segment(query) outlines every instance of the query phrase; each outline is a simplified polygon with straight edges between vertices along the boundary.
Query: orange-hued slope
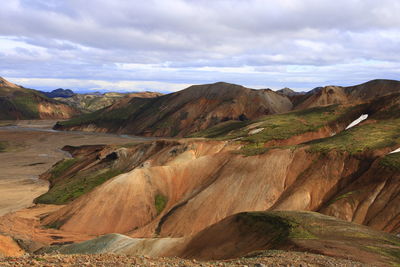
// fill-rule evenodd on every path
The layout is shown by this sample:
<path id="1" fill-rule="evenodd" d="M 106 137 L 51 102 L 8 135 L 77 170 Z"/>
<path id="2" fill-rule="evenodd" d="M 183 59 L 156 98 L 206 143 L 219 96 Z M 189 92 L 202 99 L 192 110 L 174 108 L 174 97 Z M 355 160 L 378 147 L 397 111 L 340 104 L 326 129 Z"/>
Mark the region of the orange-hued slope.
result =
<path id="1" fill-rule="evenodd" d="M 233 147 L 224 147 L 224 143 L 216 144 L 190 142 L 173 146 L 149 159 L 146 166 L 117 176 L 44 219 L 43 224 L 61 223 L 60 229 L 88 234 L 125 233 L 129 232 L 132 236 L 149 237 L 156 235 L 178 237 L 193 234 L 218 221 L 232 214 L 244 211 L 269 210 L 305 210 L 318 211 L 344 219 L 361 223 L 390 232 L 399 232 L 400 200 L 397 195 L 400 176 L 399 172 L 378 164 L 379 157 L 390 151 L 386 148 L 373 155 L 365 153 L 354 156 L 344 152 L 314 153 L 307 152 L 307 148 L 289 149 L 275 149 L 261 155 L 249 157 L 232 153 Z M 165 196 L 169 201 L 158 216 L 154 202 L 157 194 Z M 171 150 L 187 150 L 159 166 L 156 159 L 166 157 Z M 357 192 L 345 198 L 339 198 L 348 191 Z M 376 178 L 373 173 L 383 174 Z"/>

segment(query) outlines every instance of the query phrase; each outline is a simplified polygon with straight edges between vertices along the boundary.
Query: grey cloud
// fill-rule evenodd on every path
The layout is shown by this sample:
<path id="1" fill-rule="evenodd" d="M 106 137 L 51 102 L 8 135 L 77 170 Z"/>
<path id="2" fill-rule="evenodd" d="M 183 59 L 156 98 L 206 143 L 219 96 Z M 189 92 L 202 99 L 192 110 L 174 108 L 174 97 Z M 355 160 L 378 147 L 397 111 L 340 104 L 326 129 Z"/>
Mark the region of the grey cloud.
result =
<path id="1" fill-rule="evenodd" d="M 6 74 L 13 77 L 49 77 L 110 80 L 148 80 L 198 83 L 225 80 L 247 84 L 280 84 L 284 86 L 295 85 L 303 87 L 322 81 L 329 82 L 350 81 L 348 73 L 359 75 L 356 79 L 397 77 L 400 63 L 400 2 L 395 0 L 339 0 L 335 1 L 309 0 L 288 0 L 276 1 L 254 0 L 197 0 L 141 1 L 71 0 L 67 1 L 45 0 L 10 0 L 5 2 L 0 10 L 0 35 L 20 43 L 10 52 L 0 52 L 2 75 Z M 244 73 L 200 70 L 201 67 L 237 67 L 252 66 L 255 73 Z M 150 68 L 125 70 L 118 68 L 118 63 L 153 64 L 160 66 L 155 69 Z M 389 67 L 377 69 L 374 62 L 394 63 Z M 287 72 L 293 66 L 303 66 L 303 71 L 299 73 Z"/>

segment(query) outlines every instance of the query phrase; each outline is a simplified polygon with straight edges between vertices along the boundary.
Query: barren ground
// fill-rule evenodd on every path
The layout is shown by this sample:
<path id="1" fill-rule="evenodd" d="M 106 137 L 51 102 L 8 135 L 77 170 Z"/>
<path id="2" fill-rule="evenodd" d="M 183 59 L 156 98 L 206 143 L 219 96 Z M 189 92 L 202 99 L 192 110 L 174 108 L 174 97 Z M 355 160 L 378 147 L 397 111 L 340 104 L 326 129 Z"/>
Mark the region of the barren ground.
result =
<path id="1" fill-rule="evenodd" d="M 45 171 L 62 158 L 68 157 L 67 153 L 60 150 L 63 146 L 68 145 L 113 144 L 120 144 L 134 142 L 136 139 L 107 134 L 98 134 L 71 132 L 58 132 L 50 130 L 56 121 L 19 121 L 17 122 L 0 122 L 0 142 L 6 144 L 5 151 L 0 153 L 0 216 L 10 212 L 31 206 L 34 198 L 44 193 L 48 190 L 48 185 L 46 181 L 39 180 L 38 176 Z M 10 124 L 15 125 L 11 127 L 4 126 Z M 144 140 L 140 138 L 136 140 Z"/>

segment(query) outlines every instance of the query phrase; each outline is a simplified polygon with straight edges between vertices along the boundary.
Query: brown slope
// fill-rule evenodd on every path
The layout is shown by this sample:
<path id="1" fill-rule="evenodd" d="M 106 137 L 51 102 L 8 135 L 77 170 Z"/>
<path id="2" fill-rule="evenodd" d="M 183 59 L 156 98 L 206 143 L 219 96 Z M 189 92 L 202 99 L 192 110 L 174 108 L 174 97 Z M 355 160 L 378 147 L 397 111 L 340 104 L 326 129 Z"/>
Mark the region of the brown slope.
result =
<path id="1" fill-rule="evenodd" d="M 23 88 L 23 87 L 10 82 L 5 79 L 1 77 L 0 78 L 0 87 L 16 88 Z"/>
<path id="2" fill-rule="evenodd" d="M 224 121 L 253 119 L 268 114 L 282 113 L 291 110 L 292 104 L 287 97 L 276 93 L 270 90 L 254 90 L 237 85 L 219 82 L 221 83 L 192 86 L 184 90 L 152 99 L 133 99 L 127 104 L 118 103 L 103 110 L 78 119 L 59 123 L 55 129 L 74 130 L 84 130 L 106 132 L 128 133 L 137 135 L 160 136 L 184 136 L 210 127 Z"/>
<path id="3" fill-rule="evenodd" d="M 182 238 L 146 238 L 142 239 L 132 238 L 119 234 L 110 234 L 102 236 L 80 243 L 64 246 L 60 248 L 46 248 L 42 251 L 57 251 L 64 254 L 88 254 L 111 253 L 130 255 L 144 255 L 152 257 L 178 257 L 187 259 L 210 260 L 255 258 L 259 261 L 262 256 L 266 254 L 272 257 L 270 250 L 298 251 L 304 261 L 309 251 L 315 254 L 332 256 L 338 258 L 355 260 L 364 263 L 383 266 L 399 263 L 400 239 L 390 234 L 374 230 L 370 228 L 313 212 L 285 211 L 275 211 L 273 212 L 246 212 L 233 215 L 218 222 L 206 228 L 195 235 Z M 287 258 L 287 263 L 294 263 L 291 258 Z"/>
<path id="4" fill-rule="evenodd" d="M 3 120 L 30 119 L 67 119 L 79 114 L 80 112 L 70 106 L 67 105 L 49 98 L 37 91 L 19 86 L 9 82 L 2 78 L 0 78 L 0 119 Z"/>
<path id="5" fill-rule="evenodd" d="M 323 106 L 335 104 L 353 104 L 366 102 L 378 97 L 394 93 L 400 92 L 400 82 L 393 80 L 373 80 L 359 85 L 347 87 L 335 86 L 329 86 L 317 88 L 302 96 L 296 99 L 295 104 L 295 109 L 302 109 L 319 106 Z"/>
<path id="6" fill-rule="evenodd" d="M 94 234 L 130 231 L 133 236 L 151 236 L 155 234 L 178 237 L 192 234 L 234 213 L 251 210 L 286 209 L 321 211 L 348 220 L 370 225 L 378 229 L 398 233 L 400 229 L 398 225 L 400 201 L 398 197 L 399 172 L 396 154 L 388 158 L 387 154 L 400 146 L 399 93 L 377 99 L 371 103 L 345 109 L 347 113 L 338 117 L 336 122 L 332 121 L 332 115 L 324 109 L 313 109 L 285 114 L 294 118 L 287 123 L 282 121 L 282 115 L 269 116 L 264 120 L 277 119 L 272 121 L 273 129 L 287 125 L 278 130 L 299 136 L 294 143 L 282 143 L 283 147 L 259 149 L 259 141 L 267 137 L 265 145 L 270 147 L 269 131 L 247 136 L 240 144 L 223 141 L 218 142 L 185 140 L 180 143 L 170 142 L 161 150 L 150 152 L 147 147 L 133 148 L 134 153 L 126 152 L 126 161 L 135 160 L 142 155 L 147 155 L 140 168 L 114 178 L 74 201 L 61 210 L 45 219 L 42 223 L 59 225 L 63 230 Z M 308 134 L 293 121 L 315 125 L 309 129 L 321 129 L 325 124 L 315 126 L 318 121 L 325 121 L 326 126 L 338 124 L 334 128 L 342 130 L 353 120 L 367 112 L 371 118 L 358 126 L 331 136 L 331 130 L 321 131 L 313 142 L 301 143 L 310 140 Z M 156 199 L 159 194 L 168 200 L 164 208 L 157 215 Z M 241 134 L 251 132 L 251 123 L 239 129 Z M 125 208 L 138 211 L 133 215 L 122 212 L 114 213 Z M 100 227 L 97 223 L 100 218 L 105 218 L 106 223 Z M 113 201 L 104 203 L 104 198 L 112 195 Z M 341 200 L 351 195 L 355 197 L 348 202 Z M 290 132 L 293 127 L 298 127 L 300 132 Z M 232 152 L 244 145 L 247 149 Z M 258 156 L 244 157 L 241 153 Z M 253 149 L 256 153 L 248 153 L 248 149 Z M 255 140 L 257 145 L 246 143 Z M 348 196 L 347 190 L 354 192 Z M 339 206 L 331 206 L 332 202 Z M 289 140 L 293 137 L 285 136 Z"/>
<path id="7" fill-rule="evenodd" d="M 194 143 L 183 145 L 190 148 L 172 160 L 159 165 L 155 163 L 144 168 L 137 168 L 130 172 L 116 177 L 100 186 L 90 193 L 79 198 L 64 208 L 43 220 L 43 224 L 52 225 L 60 225 L 61 230 L 91 234 L 101 234 L 115 232 L 125 233 L 134 229 L 133 235 L 149 237 L 155 235 L 179 237 L 193 234 L 218 221 L 234 213 L 252 210 L 284 209 L 295 210 L 317 210 L 342 194 L 342 190 L 359 180 L 359 185 L 353 190 L 360 191 L 361 198 L 366 198 L 363 204 L 368 212 L 368 217 L 384 216 L 379 224 L 367 219 L 359 221 L 379 229 L 395 232 L 400 232 L 399 224 L 393 223 L 399 220 L 399 200 L 396 196 L 396 187 L 388 186 L 386 190 L 369 200 L 370 191 L 362 190 L 365 186 L 364 171 L 377 172 L 386 174 L 369 183 L 378 183 L 399 184 L 399 172 L 376 164 L 370 165 L 371 160 L 376 162 L 369 153 L 352 156 L 347 153 L 333 151 L 326 155 L 317 153 L 308 153 L 306 149 L 290 150 L 275 150 L 259 156 L 245 157 L 227 152 L 218 152 L 216 144 Z M 355 219 L 355 210 L 345 208 L 348 204 L 336 207 L 343 212 L 338 216 L 351 221 Z M 158 216 L 155 204 L 156 195 L 163 195 L 169 201 Z M 154 158 L 166 158 L 170 151 L 181 150 L 178 145 L 156 154 Z M 325 213 L 337 215 L 331 211 Z"/>
<path id="8" fill-rule="evenodd" d="M 252 212 L 240 213 L 227 218 L 201 231 L 192 238 L 180 256 L 185 258 L 208 259 L 226 259 L 246 256 L 250 253 L 256 251 L 253 255 L 262 254 L 261 250 L 276 249 L 281 249 L 293 251 L 310 251 L 314 253 L 355 260 L 368 264 L 383 266 L 389 266 L 399 263 L 400 239 L 392 235 L 376 231 L 366 227 L 339 220 L 332 217 L 310 212 L 282 211 L 274 212 Z"/>

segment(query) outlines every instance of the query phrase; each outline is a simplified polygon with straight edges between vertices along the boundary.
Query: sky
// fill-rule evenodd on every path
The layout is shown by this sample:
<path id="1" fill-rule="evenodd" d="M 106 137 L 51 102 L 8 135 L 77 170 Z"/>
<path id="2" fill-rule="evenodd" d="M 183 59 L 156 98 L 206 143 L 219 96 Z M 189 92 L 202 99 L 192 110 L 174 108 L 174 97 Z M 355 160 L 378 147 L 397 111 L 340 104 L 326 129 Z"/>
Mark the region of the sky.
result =
<path id="1" fill-rule="evenodd" d="M 153 91 L 170 92 L 183 89 L 193 84 L 201 84 L 222 81 L 239 84 L 253 88 L 267 88 L 278 89 L 287 87 L 300 91 L 327 85 L 354 85 L 374 79 L 400 79 L 400 1 L 395 0 L 189 0 L 8 0 L 2 2 L 0 13 L 0 76 L 23 86 L 43 90 L 49 90 L 61 87 L 81 91 Z"/>

